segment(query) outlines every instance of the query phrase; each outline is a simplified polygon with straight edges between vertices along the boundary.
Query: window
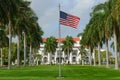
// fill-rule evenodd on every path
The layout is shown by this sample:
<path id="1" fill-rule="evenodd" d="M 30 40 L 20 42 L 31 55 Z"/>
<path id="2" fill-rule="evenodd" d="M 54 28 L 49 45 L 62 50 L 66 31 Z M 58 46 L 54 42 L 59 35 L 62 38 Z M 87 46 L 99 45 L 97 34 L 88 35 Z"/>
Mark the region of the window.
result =
<path id="1" fill-rule="evenodd" d="M 52 57 L 52 60 L 54 60 L 54 57 Z"/>
<path id="2" fill-rule="evenodd" d="M 72 55 L 77 55 L 77 50 L 73 50 Z"/>
<path id="3" fill-rule="evenodd" d="M 46 57 L 44 57 L 44 63 L 48 62 L 48 58 Z"/>
<path id="4" fill-rule="evenodd" d="M 56 60 L 57 63 L 61 62 L 59 63 L 61 63 L 63 59 L 61 56 L 61 58 L 57 57 Z"/>
<path id="5" fill-rule="evenodd" d="M 72 62 L 76 62 L 76 57 L 72 57 Z"/>

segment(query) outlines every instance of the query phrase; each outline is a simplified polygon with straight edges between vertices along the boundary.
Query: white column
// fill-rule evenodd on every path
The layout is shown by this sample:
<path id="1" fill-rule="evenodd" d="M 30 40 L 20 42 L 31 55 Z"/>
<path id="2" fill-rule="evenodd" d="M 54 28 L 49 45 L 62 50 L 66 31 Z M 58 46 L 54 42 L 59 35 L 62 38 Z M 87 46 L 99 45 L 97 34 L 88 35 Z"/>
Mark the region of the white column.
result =
<path id="1" fill-rule="evenodd" d="M 70 59 L 69 57 L 70 61 L 69 59 L 71 65 L 72 63 L 72 53 L 70 53 Z"/>
<path id="2" fill-rule="evenodd" d="M 57 50 L 56 50 L 54 59 L 55 63 L 56 64 L 57 52 Z"/>
<path id="3" fill-rule="evenodd" d="M 42 53 L 42 56 L 41 63 L 45 64 L 44 63 L 44 56 L 45 58 L 44 53 Z"/>
<path id="4" fill-rule="evenodd" d="M 61 55 L 62 59 L 62 64 L 64 64 L 64 59 L 65 55 L 64 54 L 64 50 L 62 53 L 62 57 Z"/>
<path id="5" fill-rule="evenodd" d="M 77 61 L 76 59 L 77 63 L 78 65 L 80 62 L 79 63 L 80 59 L 80 53 L 79 55 L 80 52 L 78 48 L 77 51 L 77 59 L 76 57 Z"/>
<path id="6" fill-rule="evenodd" d="M 48 64 L 50 64 L 50 53 L 48 53 Z"/>

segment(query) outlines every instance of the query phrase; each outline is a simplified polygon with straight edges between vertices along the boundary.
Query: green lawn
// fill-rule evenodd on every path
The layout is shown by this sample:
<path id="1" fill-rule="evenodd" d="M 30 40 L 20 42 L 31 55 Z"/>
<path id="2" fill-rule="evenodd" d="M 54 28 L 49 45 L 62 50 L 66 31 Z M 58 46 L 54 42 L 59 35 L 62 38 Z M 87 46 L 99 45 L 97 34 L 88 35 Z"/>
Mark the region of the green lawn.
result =
<path id="1" fill-rule="evenodd" d="M 64 80 L 120 80 L 120 70 L 109 69 L 103 68 L 105 67 L 100 67 L 86 66 L 70 65 L 65 65 L 63 66 L 62 64 L 62 76 L 65 77 L 60 80 Z M 57 77 L 58 77 L 58 67 L 57 65 L 53 66 L 49 66 L 41 65 L 43 66 L 31 67 L 25 67 L 18 69 L 13 69 L 9 70 L 5 69 L 0 69 L 0 80 L 59 80 Z"/>

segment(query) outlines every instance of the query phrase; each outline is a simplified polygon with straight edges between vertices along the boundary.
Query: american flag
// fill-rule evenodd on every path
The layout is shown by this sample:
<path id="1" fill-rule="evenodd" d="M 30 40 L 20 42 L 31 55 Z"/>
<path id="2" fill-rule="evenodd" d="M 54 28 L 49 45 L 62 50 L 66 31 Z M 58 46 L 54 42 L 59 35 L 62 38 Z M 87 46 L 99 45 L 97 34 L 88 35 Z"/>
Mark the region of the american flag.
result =
<path id="1" fill-rule="evenodd" d="M 80 18 L 76 16 L 69 14 L 66 13 L 62 11 L 60 11 L 60 24 L 67 26 L 69 26 L 73 28 L 77 28 L 78 24 L 80 20 Z"/>

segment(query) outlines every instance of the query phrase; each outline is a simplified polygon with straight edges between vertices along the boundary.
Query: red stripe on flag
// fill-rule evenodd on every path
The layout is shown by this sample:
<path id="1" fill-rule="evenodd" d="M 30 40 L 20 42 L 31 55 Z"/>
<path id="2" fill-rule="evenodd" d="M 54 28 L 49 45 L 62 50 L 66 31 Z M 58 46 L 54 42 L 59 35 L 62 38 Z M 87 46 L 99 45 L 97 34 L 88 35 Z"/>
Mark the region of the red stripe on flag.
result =
<path id="1" fill-rule="evenodd" d="M 68 14 L 67 15 L 66 19 L 62 18 L 60 18 L 60 24 L 68 26 L 75 28 L 77 28 L 80 18 L 79 17 Z"/>

